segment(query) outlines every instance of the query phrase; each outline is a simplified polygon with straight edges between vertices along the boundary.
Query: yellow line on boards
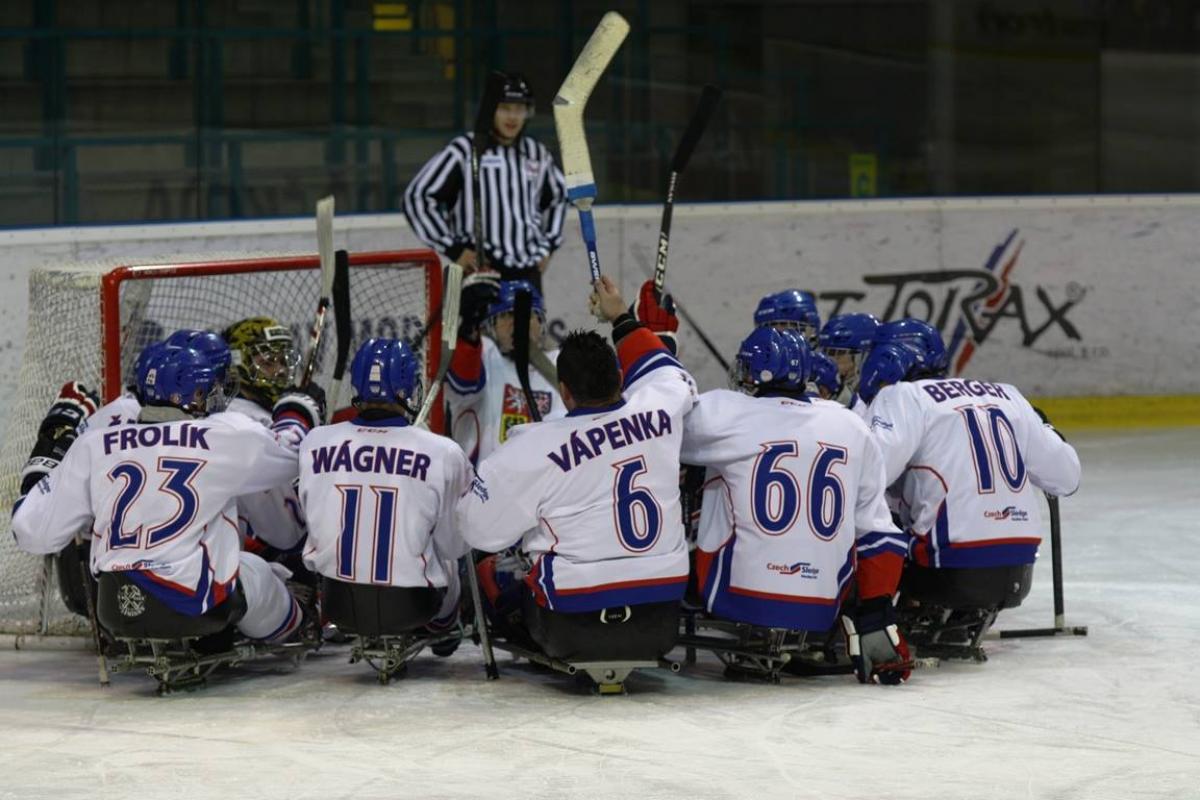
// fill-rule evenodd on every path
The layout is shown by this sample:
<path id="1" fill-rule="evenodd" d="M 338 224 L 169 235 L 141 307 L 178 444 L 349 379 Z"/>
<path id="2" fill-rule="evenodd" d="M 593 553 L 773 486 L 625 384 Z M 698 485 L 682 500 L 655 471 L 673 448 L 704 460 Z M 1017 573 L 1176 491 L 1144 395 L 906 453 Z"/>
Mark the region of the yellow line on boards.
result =
<path id="1" fill-rule="evenodd" d="M 1031 398 L 1031 402 L 1045 412 L 1052 423 L 1065 431 L 1093 428 L 1123 428 L 1200 426 L 1200 395 L 1091 396 Z"/>

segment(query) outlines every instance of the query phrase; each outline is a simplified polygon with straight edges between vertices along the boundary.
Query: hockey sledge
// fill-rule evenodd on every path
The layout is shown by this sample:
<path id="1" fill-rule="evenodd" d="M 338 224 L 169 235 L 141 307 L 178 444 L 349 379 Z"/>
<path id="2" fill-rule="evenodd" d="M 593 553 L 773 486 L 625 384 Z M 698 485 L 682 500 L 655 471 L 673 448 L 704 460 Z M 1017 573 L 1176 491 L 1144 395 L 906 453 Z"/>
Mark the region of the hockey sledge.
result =
<path id="1" fill-rule="evenodd" d="M 118 672 L 142 670 L 155 679 L 159 696 L 182 690 L 190 691 L 204 686 L 209 676 L 221 668 L 232 667 L 267 658 L 283 658 L 297 665 L 311 651 L 320 646 L 316 630 L 303 630 L 298 639 L 280 645 L 241 638 L 234 627 L 245 611 L 245 600 L 239 588 L 228 600 L 203 615 L 194 618 L 174 611 L 119 573 L 104 573 L 99 577 L 96 613 L 98 623 L 109 643 L 100 645 L 101 681 L 106 684 L 108 671 Z"/>
<path id="2" fill-rule="evenodd" d="M 425 587 L 413 588 L 357 584 L 323 578 L 323 608 L 327 619 L 336 625 L 341 632 L 352 635 L 350 663 L 364 662 L 375 670 L 378 682 L 383 686 L 405 675 L 409 663 L 426 648 L 436 649 L 440 646 L 452 646 L 473 633 L 471 628 L 456 624 L 442 632 L 432 632 L 425 627 L 434 620 L 442 601 L 442 590 Z"/>

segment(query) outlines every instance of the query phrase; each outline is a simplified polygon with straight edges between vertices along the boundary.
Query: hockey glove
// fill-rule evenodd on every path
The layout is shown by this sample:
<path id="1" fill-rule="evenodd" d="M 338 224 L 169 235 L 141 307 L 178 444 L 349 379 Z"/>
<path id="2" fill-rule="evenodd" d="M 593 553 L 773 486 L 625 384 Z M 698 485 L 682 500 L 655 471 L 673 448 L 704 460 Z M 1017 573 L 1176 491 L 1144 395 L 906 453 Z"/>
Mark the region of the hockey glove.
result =
<path id="1" fill-rule="evenodd" d="M 22 471 L 21 495 L 25 494 L 52 469 L 58 465 L 77 436 L 84 421 L 98 409 L 98 397 L 78 382 L 68 382 L 62 386 L 58 396 L 39 426 L 37 440 Z"/>
<path id="2" fill-rule="evenodd" d="M 273 407 L 273 419 L 276 423 L 285 418 L 296 419 L 310 430 L 320 424 L 324 418 L 326 407 L 325 392 L 316 383 L 311 383 L 304 387 L 293 387 L 284 391 Z"/>
<path id="3" fill-rule="evenodd" d="M 1066 442 L 1065 436 L 1051 423 L 1044 411 L 1042 411 L 1038 406 L 1031 406 L 1044 425 L 1056 434 L 1062 441 Z"/>
<path id="4" fill-rule="evenodd" d="M 499 285 L 498 276 L 494 273 L 476 273 L 464 278 L 460 304 L 460 320 L 457 334 L 459 338 L 472 342 L 479 342 L 479 328 L 488 315 L 488 309 L 499 298 Z"/>
<path id="5" fill-rule="evenodd" d="M 841 619 L 846 638 L 848 654 L 860 683 L 872 682 L 893 685 L 906 681 L 911 673 L 912 663 L 907 644 L 898 629 L 895 611 L 890 597 L 884 596 L 862 601 L 853 617 L 844 614 Z"/>
<path id="6" fill-rule="evenodd" d="M 647 280 L 643 284 L 630 312 L 636 319 L 658 335 L 674 355 L 677 351 L 677 343 L 674 338 L 679 324 L 671 294 L 659 294 L 651 280 Z"/>

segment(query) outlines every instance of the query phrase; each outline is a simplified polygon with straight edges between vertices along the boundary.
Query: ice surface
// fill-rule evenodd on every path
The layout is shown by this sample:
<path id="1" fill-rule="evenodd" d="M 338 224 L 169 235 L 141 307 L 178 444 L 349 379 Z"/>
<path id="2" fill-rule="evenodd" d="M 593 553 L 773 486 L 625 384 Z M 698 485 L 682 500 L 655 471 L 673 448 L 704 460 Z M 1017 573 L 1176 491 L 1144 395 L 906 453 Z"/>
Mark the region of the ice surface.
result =
<path id="1" fill-rule="evenodd" d="M 157 699 L 149 677 L 118 674 L 107 691 L 96 687 L 94 661 L 87 653 L 7 652 L 0 654 L 0 798 L 131 797 L 315 798 L 736 798 L 1196 798 L 1200 787 L 1200 428 L 1182 431 L 1080 435 L 1076 441 L 1084 466 L 1084 488 L 1062 503 L 1068 623 L 1090 625 L 1090 637 L 993 641 L 987 665 L 956 663 L 920 672 L 903 688 L 862 687 L 845 677 L 788 680 L 780 687 L 726 682 L 713 659 L 675 676 L 659 672 L 632 678 L 629 697 L 605 698 L 576 694 L 569 680 L 501 662 L 502 680 L 486 683 L 473 646 L 445 662 L 424 654 L 403 681 L 381 688 L 367 667 L 346 664 L 344 651 L 324 652 L 294 670 L 268 666 L 217 677 L 202 691 Z M 1000 616 L 1001 629 L 1052 624 L 1048 546 L 1026 605 Z"/>

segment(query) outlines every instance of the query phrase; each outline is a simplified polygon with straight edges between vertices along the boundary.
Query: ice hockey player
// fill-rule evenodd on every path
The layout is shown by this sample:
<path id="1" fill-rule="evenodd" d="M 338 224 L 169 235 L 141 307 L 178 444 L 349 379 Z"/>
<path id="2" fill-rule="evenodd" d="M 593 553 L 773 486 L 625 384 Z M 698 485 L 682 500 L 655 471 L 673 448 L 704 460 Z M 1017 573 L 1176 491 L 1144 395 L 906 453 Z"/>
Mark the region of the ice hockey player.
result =
<path id="1" fill-rule="evenodd" d="M 1042 530 L 1039 496 L 1034 487 L 1053 495 L 1070 495 L 1078 488 L 1081 471 L 1078 455 L 1011 384 L 973 379 L 945 378 L 948 359 L 938 331 L 927 323 L 912 319 L 884 324 L 877 335 L 875 348 L 893 343 L 911 351 L 915 360 L 904 381 L 880 387 L 869 408 L 871 430 L 883 453 L 888 486 L 898 482 L 914 541 L 902 585 L 902 597 L 959 608 L 965 605 L 979 605 L 978 626 L 963 628 L 973 647 L 1000 608 L 1017 606 L 1028 591 Z M 902 370 L 903 361 L 880 372 Z M 870 378 L 875 383 L 875 365 L 870 363 Z"/>
<path id="2" fill-rule="evenodd" d="M 671 648 L 677 636 L 679 607 L 689 573 L 680 509 L 679 476 L 683 420 L 696 398 L 693 380 L 658 338 L 628 311 L 616 285 L 605 276 L 595 286 L 599 311 L 612 323 L 617 353 L 595 332 L 575 331 L 566 338 L 558 358 L 559 389 L 570 412 L 566 417 L 514 429 L 508 441 L 479 463 L 476 479 L 456 507 L 460 533 L 472 546 L 496 553 L 520 540 L 534 562 L 518 588 L 516 623 L 546 654 L 566 661 L 657 658 Z"/>
<path id="3" fill-rule="evenodd" d="M 231 352 L 231 366 L 237 394 L 228 404 L 228 411 L 244 415 L 266 427 L 272 425 L 272 409 L 283 390 L 293 382 L 301 356 L 294 345 L 291 331 L 270 317 L 252 317 L 235 322 L 224 331 L 223 336 Z M 285 561 L 294 570 L 299 570 L 298 557 L 299 549 L 307 530 L 294 488 L 289 483 L 261 491 L 247 494 L 239 498 L 239 524 L 242 530 L 244 546 L 268 559 Z"/>
<path id="4" fill-rule="evenodd" d="M 857 394 L 863 361 L 871 347 L 876 333 L 881 323 L 874 315 L 867 313 L 836 314 L 827 321 L 818 335 L 817 343 L 821 352 L 833 359 L 837 366 L 843 387 L 836 399 L 862 416 L 865 405 Z"/>
<path id="5" fill-rule="evenodd" d="M 136 422 L 142 407 L 139 386 L 145 376 L 146 366 L 160 347 L 190 347 L 210 356 L 218 370 L 218 378 L 222 383 L 226 400 L 233 396 L 236 387 L 229 369 L 231 358 L 228 346 L 220 336 L 208 331 L 184 329 L 174 332 L 163 342 L 151 342 L 144 347 L 135 362 L 131 384 L 114 400 L 100 407 L 80 428 L 80 434 L 92 426 L 103 426 L 108 427 Z"/>
<path id="6" fill-rule="evenodd" d="M 13 532 L 19 548 L 34 554 L 58 552 L 81 528 L 93 531 L 92 569 L 95 574 L 114 573 L 119 584 L 133 584 L 169 612 L 191 617 L 205 615 L 235 624 L 246 637 L 268 641 L 287 640 L 302 624 L 302 611 L 283 580 L 262 558 L 240 551 L 234 505 L 237 494 L 283 484 L 295 477 L 297 435 L 312 427 L 321 416 L 319 390 L 286 392 L 276 403 L 274 431 L 212 405 L 221 399 L 217 369 L 203 353 L 187 348 L 161 348 L 150 358 L 140 390 L 144 405 L 135 424 L 90 429 L 71 446 L 77 429 L 61 427 L 36 445 L 29 463 L 47 471 L 13 509 Z M 61 465 L 50 463 L 65 450 Z"/>
<path id="7" fill-rule="evenodd" d="M 841 394 L 844 385 L 838 367 L 832 358 L 819 351 L 811 351 L 810 384 L 821 399 L 836 400 Z"/>
<path id="8" fill-rule="evenodd" d="M 456 623 L 460 591 L 457 561 L 468 550 L 454 529 L 454 505 L 470 483 L 472 470 L 463 452 L 453 441 L 410 424 L 421 406 L 421 363 L 403 341 L 371 338 L 361 345 L 350 367 L 357 416 L 352 420 L 314 429 L 301 444 L 299 493 L 310 528 L 303 557 L 310 568 L 324 577 L 324 611 L 336 620 L 353 614 L 353 586 L 386 587 L 389 591 L 372 605 L 393 622 L 408 630 L 428 624 L 433 631 L 444 630 Z"/>
<path id="9" fill-rule="evenodd" d="M 809 292 L 792 289 L 764 296 L 759 302 L 754 313 L 754 326 L 759 327 L 772 327 L 778 329 L 798 329 L 809 344 L 815 344 L 821 323 L 814 296 Z"/>
<path id="10" fill-rule="evenodd" d="M 715 390 L 702 394 L 685 423 L 682 459 L 709 468 L 697 543 L 696 564 L 698 585 L 705 606 L 714 616 L 764 627 L 822 632 L 832 628 L 853 581 L 858 588 L 855 605 L 842 609 L 848 650 L 860 682 L 899 683 L 909 676 L 907 648 L 897 629 L 892 602 L 907 551 L 908 539 L 893 523 L 884 498 L 885 484 L 881 454 L 866 425 L 854 414 L 836 403 L 805 395 L 811 354 L 804 340 L 770 328 L 757 328 L 743 341 L 734 363 L 735 391 Z"/>
<path id="11" fill-rule="evenodd" d="M 493 134 L 479 162 L 482 203 L 483 236 L 488 268 L 498 271 L 502 280 L 526 279 L 541 290 L 541 277 L 553 252 L 561 246 L 563 224 L 567 206 L 565 180 L 548 149 L 524 132 L 527 120 L 534 114 L 534 96 L 527 80 L 516 72 L 504 77 L 502 94 L 494 116 Z M 474 197 L 471 165 L 474 132 L 457 136 L 421 168 L 404 193 L 403 210 L 413 230 L 428 246 L 463 266 L 467 274 L 482 266 L 477 255 L 478 243 L 473 241 Z"/>
<path id="12" fill-rule="evenodd" d="M 518 291 L 529 291 L 533 297 L 529 335 L 530 348 L 542 348 L 545 310 L 541 295 L 533 285 L 525 281 L 500 281 L 498 291 L 488 292 L 486 282 L 474 282 L 464 291 L 458 342 L 446 377 L 446 396 L 452 416 L 452 435 L 475 465 L 506 441 L 512 427 L 533 421 L 519 380 L 513 356 L 514 322 L 513 312 Z M 531 366 L 529 372 L 530 384 L 541 418 L 545 420 L 561 418 L 568 412 L 558 388 Z M 552 349 L 544 352 L 551 364 L 557 359 L 559 351 Z"/>

